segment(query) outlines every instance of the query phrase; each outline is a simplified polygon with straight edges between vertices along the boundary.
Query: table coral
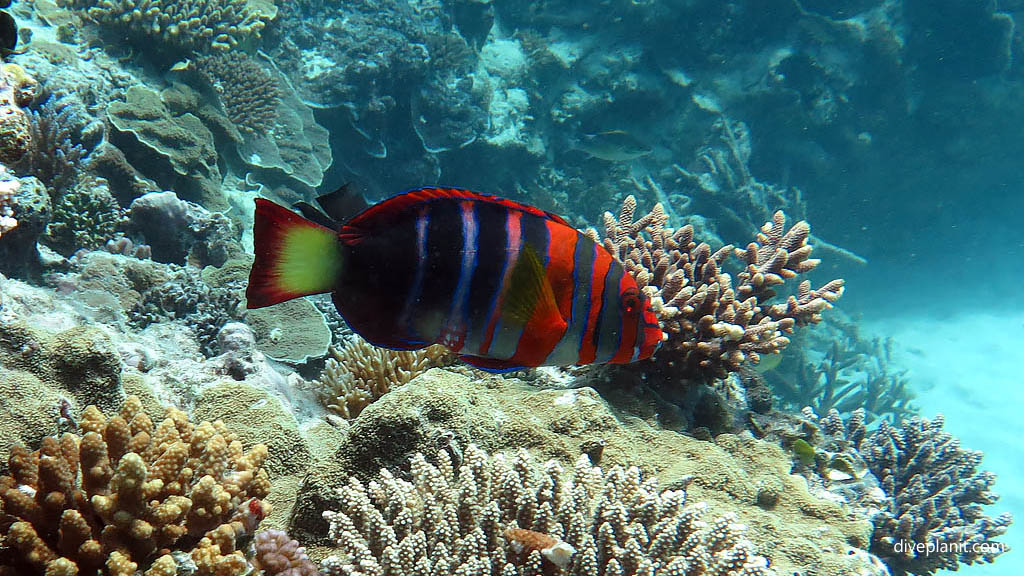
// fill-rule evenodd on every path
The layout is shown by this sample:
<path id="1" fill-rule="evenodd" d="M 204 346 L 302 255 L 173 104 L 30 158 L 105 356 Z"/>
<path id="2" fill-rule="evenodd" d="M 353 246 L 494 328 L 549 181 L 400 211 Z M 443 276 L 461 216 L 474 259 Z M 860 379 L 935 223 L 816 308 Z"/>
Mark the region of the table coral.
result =
<path id="1" fill-rule="evenodd" d="M 637 199 L 630 195 L 625 200 L 617 218 L 607 212 L 604 216 L 604 244 L 631 272 L 644 292 L 649 296 L 669 338 L 659 354 L 659 359 L 671 358 L 683 375 L 706 379 L 721 378 L 738 369 L 747 361 L 758 363 L 761 355 L 778 353 L 790 343 L 783 333 L 792 331 L 795 327 L 819 322 L 824 311 L 843 294 L 843 280 L 834 280 L 817 289 L 812 289 L 809 281 L 800 282 L 796 294 L 779 303 L 770 304 L 778 286 L 815 268 L 820 261 L 810 258 L 812 248 L 807 243 L 810 232 L 809 225 L 801 220 L 787 229 L 785 215 L 778 211 L 744 250 L 727 245 L 713 251 L 709 245 L 695 241 L 693 226 L 671 229 L 664 207 L 659 203 L 646 215 L 636 218 Z M 744 269 L 734 277 L 722 269 L 731 254 L 743 261 Z"/>
<path id="2" fill-rule="evenodd" d="M 138 568 L 149 568 L 148 574 L 166 574 L 173 565 L 169 550 L 190 548 L 200 574 L 217 575 L 224 565 L 245 566 L 244 556 L 234 550 L 235 537 L 252 531 L 267 511 L 261 499 L 269 493 L 269 480 L 261 465 L 268 455 L 266 447 L 257 443 L 248 452 L 222 422 L 192 424 L 184 412 L 168 406 L 164 420 L 155 425 L 138 398 L 131 396 L 118 414 L 108 417 L 93 405 L 81 413 L 79 434 L 46 437 L 35 452 L 19 446 L 12 449 L 9 461 L 10 475 L 0 477 L 0 503 L 8 520 L 0 530 L 0 573 L 34 574 L 132 574 Z"/>
<path id="3" fill-rule="evenodd" d="M 342 511 L 323 513 L 331 525 L 331 534 L 345 556 L 328 558 L 321 567 L 327 575 L 380 576 L 428 573 L 440 576 L 498 574 L 505 576 L 552 574 L 584 576 L 598 575 L 703 574 L 766 576 L 774 574 L 764 557 L 758 556 L 734 515 L 726 514 L 705 522 L 706 504 L 688 502 L 684 490 L 658 490 L 656 481 L 642 477 L 639 468 L 613 467 L 607 471 L 592 465 L 586 456 L 579 457 L 572 474 L 566 474 L 560 464 L 552 460 L 538 466 L 524 450 L 514 457 L 492 456 L 470 444 L 460 465 L 446 452 L 439 453 L 437 466 L 428 463 L 422 454 L 413 455 L 411 467 L 412 482 L 401 480 L 386 470 L 367 485 L 353 478 L 339 490 L 343 504 Z"/>

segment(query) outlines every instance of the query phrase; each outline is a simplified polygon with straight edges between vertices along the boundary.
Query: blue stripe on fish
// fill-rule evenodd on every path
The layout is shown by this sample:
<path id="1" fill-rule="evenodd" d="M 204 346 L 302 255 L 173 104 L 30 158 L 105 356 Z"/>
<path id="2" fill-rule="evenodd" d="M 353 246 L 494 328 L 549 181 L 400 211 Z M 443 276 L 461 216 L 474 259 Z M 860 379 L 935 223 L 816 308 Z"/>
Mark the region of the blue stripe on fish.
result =
<path id="1" fill-rule="evenodd" d="M 613 358 L 619 347 L 621 335 L 621 308 L 619 304 L 619 285 L 625 271 L 621 265 L 613 265 L 606 276 L 603 297 L 600 327 L 600 332 L 596 334 L 598 347 L 597 351 L 596 362 L 601 363 L 608 362 Z"/>
<path id="2" fill-rule="evenodd" d="M 440 342 L 455 351 L 461 350 L 465 342 L 468 326 L 467 318 L 465 314 L 468 303 L 469 289 L 476 266 L 478 249 L 477 238 L 478 231 L 476 217 L 474 211 L 474 203 L 470 201 L 461 201 L 459 206 L 462 234 L 462 248 L 460 252 L 461 263 L 458 280 L 444 331 L 441 335 Z"/>

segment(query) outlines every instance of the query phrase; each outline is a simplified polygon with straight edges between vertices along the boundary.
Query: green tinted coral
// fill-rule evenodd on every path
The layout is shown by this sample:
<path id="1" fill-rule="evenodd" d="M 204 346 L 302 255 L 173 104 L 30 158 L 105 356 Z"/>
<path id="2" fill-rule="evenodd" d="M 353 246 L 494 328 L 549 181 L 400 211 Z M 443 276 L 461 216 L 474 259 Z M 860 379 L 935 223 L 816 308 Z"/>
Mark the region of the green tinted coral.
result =
<path id="1" fill-rule="evenodd" d="M 152 46 L 154 39 L 158 46 L 199 51 L 232 49 L 259 37 L 266 20 L 274 17 L 276 10 L 254 5 L 245 0 L 57 0 L 60 5 L 81 11 L 82 15 L 104 26 L 121 29 L 137 39 L 150 41 L 145 45 Z"/>

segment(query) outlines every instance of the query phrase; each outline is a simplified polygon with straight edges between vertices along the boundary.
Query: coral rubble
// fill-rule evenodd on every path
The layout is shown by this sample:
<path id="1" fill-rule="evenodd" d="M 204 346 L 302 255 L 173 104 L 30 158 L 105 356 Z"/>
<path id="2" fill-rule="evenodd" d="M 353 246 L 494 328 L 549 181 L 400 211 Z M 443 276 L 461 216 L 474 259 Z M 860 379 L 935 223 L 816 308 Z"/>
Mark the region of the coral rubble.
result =
<path id="1" fill-rule="evenodd" d="M 10 475 L 0 477 L 0 501 L 8 521 L 2 524 L 3 544 L 0 548 L 0 572 L 23 574 L 132 574 L 136 568 L 165 571 L 177 563 L 167 552 L 185 546 L 202 575 L 224 574 L 226 566 L 245 566 L 244 557 L 234 549 L 235 537 L 252 531 L 267 511 L 260 500 L 270 492 L 269 480 L 261 465 L 268 455 L 265 445 L 253 445 L 247 452 L 222 422 L 192 424 L 185 413 L 170 406 L 162 422 L 154 424 L 137 397 L 131 396 L 119 413 L 108 417 L 93 405 L 82 412 L 79 432 L 44 438 L 39 450 L 32 452 L 20 447 L 12 449 L 9 465 Z"/>
<path id="2" fill-rule="evenodd" d="M 799 283 L 796 296 L 790 295 L 784 302 L 771 304 L 776 288 L 787 281 L 816 267 L 820 261 L 810 258 L 812 248 L 807 244 L 810 228 L 803 220 L 788 228 L 783 212 L 776 212 L 771 221 L 763 225 L 756 241 L 739 250 L 728 244 L 713 252 L 708 244 L 695 242 L 693 226 L 671 229 L 663 207 L 659 203 L 646 215 L 635 219 L 636 199 L 630 195 L 624 202 L 617 219 L 608 212 L 604 218 L 604 246 L 623 262 L 649 297 L 669 337 L 658 356 L 663 361 L 670 355 L 681 375 L 706 379 L 721 378 L 749 361 L 757 363 L 762 355 L 778 353 L 790 343 L 783 333 L 792 331 L 795 327 L 819 322 L 824 311 L 843 294 L 843 280 L 834 280 L 817 289 L 812 289 L 809 280 Z M 733 254 L 743 261 L 744 269 L 734 277 L 723 270 L 726 259 Z"/>
<path id="3" fill-rule="evenodd" d="M 613 467 L 605 472 L 581 455 L 571 476 L 555 460 L 539 465 L 524 451 L 512 458 L 490 456 L 472 444 L 462 453 L 462 462 L 454 462 L 448 452 L 439 452 L 437 465 L 429 464 L 421 453 L 412 456 L 411 482 L 401 480 L 385 469 L 377 479 L 365 484 L 354 478 L 340 490 L 343 510 L 323 514 L 331 525 L 331 535 L 345 555 L 326 559 L 322 565 L 328 575 L 398 576 L 412 573 L 521 575 L 562 574 L 578 576 L 671 574 L 774 575 L 765 558 L 758 555 L 734 515 L 726 514 L 705 522 L 706 504 L 689 504 L 685 490 L 659 490 L 656 481 L 644 478 L 638 468 Z"/>

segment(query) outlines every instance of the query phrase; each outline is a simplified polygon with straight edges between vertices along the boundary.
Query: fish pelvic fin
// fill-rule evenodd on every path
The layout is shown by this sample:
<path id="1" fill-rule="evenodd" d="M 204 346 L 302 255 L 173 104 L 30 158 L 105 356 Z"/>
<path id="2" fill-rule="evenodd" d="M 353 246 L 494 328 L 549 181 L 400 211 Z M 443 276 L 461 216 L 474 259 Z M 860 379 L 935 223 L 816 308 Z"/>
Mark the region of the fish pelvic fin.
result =
<path id="1" fill-rule="evenodd" d="M 252 267 L 246 292 L 247 308 L 261 308 L 299 297 L 333 290 L 342 267 L 342 245 L 335 231 L 320 225 L 268 200 L 260 198 L 256 200 L 254 228 L 255 259 Z"/>
<path id="2" fill-rule="evenodd" d="M 511 275 L 503 309 L 503 317 L 510 321 L 524 326 L 534 320 L 559 332 L 564 332 L 567 326 L 566 320 L 562 317 L 551 285 L 543 265 L 535 249 L 529 244 L 525 244 L 521 251 Z"/>

